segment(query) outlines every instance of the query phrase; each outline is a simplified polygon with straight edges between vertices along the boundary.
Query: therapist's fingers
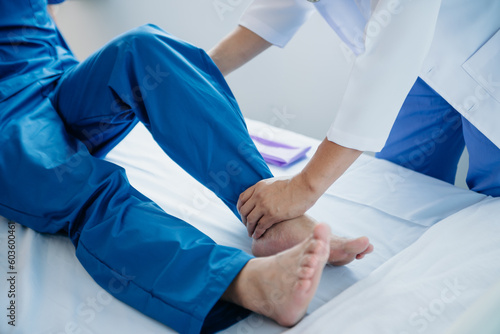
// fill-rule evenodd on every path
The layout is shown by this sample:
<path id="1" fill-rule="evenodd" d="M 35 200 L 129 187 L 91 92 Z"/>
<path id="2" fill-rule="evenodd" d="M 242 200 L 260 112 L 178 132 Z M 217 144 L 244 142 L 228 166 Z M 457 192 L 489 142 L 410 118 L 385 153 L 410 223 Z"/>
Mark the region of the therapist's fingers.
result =
<path id="1" fill-rule="evenodd" d="M 251 200 L 250 199 L 253 192 L 253 189 L 248 189 L 248 190 L 241 194 L 237 204 L 237 209 L 240 214 L 242 221 L 245 226 L 247 225 L 247 217 L 253 209 L 254 211 L 255 206 L 255 202 Z M 243 198 L 247 198 L 243 201 L 241 199 Z M 248 196 L 244 193 L 248 192 Z"/>
<path id="2" fill-rule="evenodd" d="M 254 233 L 257 226 L 259 222 L 262 218 L 264 216 L 262 212 L 257 208 L 259 207 L 255 207 L 248 215 L 247 218 L 247 222 L 246 227 L 247 225 L 248 236 L 251 237 Z"/>
<path id="3" fill-rule="evenodd" d="M 248 217 L 253 210 L 255 210 L 255 203 L 252 202 L 254 201 L 247 201 L 241 208 L 240 214 L 243 224 L 248 227 Z"/>
<path id="4" fill-rule="evenodd" d="M 257 239 L 258 239 L 270 228 L 277 222 L 272 216 L 264 216 L 259 219 L 259 220 L 256 225 L 255 229 L 252 235 L 252 238 Z"/>
<path id="5" fill-rule="evenodd" d="M 240 195 L 238 199 L 237 205 L 237 209 L 241 214 L 241 208 L 252 196 L 255 190 L 255 185 L 250 187 L 242 193 Z"/>

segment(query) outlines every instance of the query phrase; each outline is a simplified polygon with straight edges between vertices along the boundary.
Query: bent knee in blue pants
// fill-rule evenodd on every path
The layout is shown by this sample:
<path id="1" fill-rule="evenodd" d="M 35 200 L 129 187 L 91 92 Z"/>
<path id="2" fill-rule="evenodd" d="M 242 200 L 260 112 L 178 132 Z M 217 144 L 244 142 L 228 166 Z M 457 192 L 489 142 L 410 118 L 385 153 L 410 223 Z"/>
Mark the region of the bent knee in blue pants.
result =
<path id="1" fill-rule="evenodd" d="M 217 245 L 209 238 L 185 222 L 166 213 L 130 185 L 122 168 L 98 158 L 105 155 L 138 121 L 142 121 L 165 152 L 177 163 L 199 181 L 213 190 L 237 216 L 236 203 L 241 192 L 258 181 L 272 176 L 248 135 L 243 118 L 232 93 L 210 58 L 201 50 L 170 35 L 153 26 L 143 26 L 119 37 L 83 62 L 69 68 L 59 75 L 41 78 L 0 102 L 2 112 L 0 116 L 0 181 L 7 192 L 0 194 L 0 214 L 41 232 L 55 233 L 64 230 L 74 242 L 78 258 L 97 283 L 121 300 L 180 332 L 197 332 L 207 323 L 213 326 L 210 315 L 242 313 L 219 301 L 221 295 L 251 257 L 236 249 Z M 121 276 L 123 289 L 112 291 L 108 282 Z"/>

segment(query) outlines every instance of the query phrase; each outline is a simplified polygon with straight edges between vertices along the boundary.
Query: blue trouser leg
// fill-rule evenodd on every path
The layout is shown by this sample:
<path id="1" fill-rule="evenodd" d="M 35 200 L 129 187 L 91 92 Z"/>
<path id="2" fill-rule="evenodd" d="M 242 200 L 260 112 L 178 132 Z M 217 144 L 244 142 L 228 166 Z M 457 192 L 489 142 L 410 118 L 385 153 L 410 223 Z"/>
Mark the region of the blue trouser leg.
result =
<path id="1" fill-rule="evenodd" d="M 57 108 L 75 136 L 85 142 L 91 151 L 101 154 L 109 149 L 134 124 L 130 120 L 136 117 L 145 124 L 157 142 L 170 157 L 197 180 L 215 192 L 237 216 L 236 203 L 240 193 L 263 178 L 273 177 L 271 173 L 250 139 L 244 121 L 234 97 L 221 74 L 206 53 L 152 26 L 143 26 L 119 37 L 63 77 L 54 99 Z"/>
<path id="2" fill-rule="evenodd" d="M 151 27 L 143 27 L 119 38 L 62 77 L 50 100 L 41 95 L 43 91 L 37 83 L 1 103 L 0 128 L 0 178 L 3 191 L 0 195 L 0 214 L 41 232 L 67 231 L 76 246 L 77 257 L 96 282 L 119 299 L 180 332 L 198 332 L 204 323 L 224 325 L 221 315 L 238 313 L 219 300 L 226 288 L 251 257 L 236 249 L 217 245 L 209 238 L 185 222 L 169 215 L 131 186 L 120 167 L 92 156 L 90 152 L 103 154 L 125 135 L 138 119 L 144 122 L 160 145 L 174 160 L 201 182 L 210 187 L 236 213 L 235 205 L 240 191 L 271 174 L 250 140 L 240 113 L 232 95 L 214 66 L 201 51 Z M 218 314 L 217 322 L 210 318 L 211 314 Z"/>
<path id="3" fill-rule="evenodd" d="M 450 183 L 454 183 L 457 165 L 464 147 L 466 144 L 469 152 L 469 168 L 467 178 L 469 189 L 495 197 L 500 196 L 500 149 L 496 146 L 423 81 L 419 78 L 408 95 L 392 129 L 384 149 L 376 156 L 393 162 L 422 173 L 432 176 Z"/>
<path id="4" fill-rule="evenodd" d="M 388 160 L 405 167 L 453 184 L 455 180 L 457 165 L 464 148 L 464 141 L 462 131 L 461 115 L 423 81 L 418 78 L 403 105 L 394 124 L 389 137 L 382 151 L 376 154 L 377 157 Z"/>
<path id="5" fill-rule="evenodd" d="M 0 119 L 0 182 L 0 214 L 40 232 L 51 233 L 66 231 L 75 244 L 77 257 L 95 281 L 114 296 L 152 317 L 180 332 L 198 332 L 210 312 L 218 312 L 225 315 L 239 312 L 225 303 L 217 302 L 230 283 L 251 257 L 243 252 L 232 248 L 217 245 L 208 237 L 187 223 L 167 214 L 154 203 L 130 186 L 123 169 L 113 164 L 90 155 L 85 145 L 68 134 L 62 121 L 48 99 L 41 97 L 39 85 L 33 85 L 0 105 L 2 112 Z M 231 320 L 221 316 L 221 323 Z M 219 311 L 227 309 L 227 313 Z"/>
<path id="6" fill-rule="evenodd" d="M 500 149 L 487 138 L 465 118 L 462 119 L 465 140 L 469 154 L 469 168 L 467 176 L 467 184 L 470 189 L 480 193 L 483 193 L 495 197 L 500 197 Z"/>

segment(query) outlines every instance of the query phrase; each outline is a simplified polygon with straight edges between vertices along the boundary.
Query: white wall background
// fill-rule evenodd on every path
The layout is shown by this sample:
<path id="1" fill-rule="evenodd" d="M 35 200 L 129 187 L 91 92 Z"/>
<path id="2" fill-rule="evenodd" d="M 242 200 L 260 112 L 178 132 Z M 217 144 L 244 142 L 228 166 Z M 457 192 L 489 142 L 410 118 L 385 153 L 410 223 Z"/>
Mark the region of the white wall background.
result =
<path id="1" fill-rule="evenodd" d="M 333 118 L 340 101 L 349 70 L 349 66 L 342 52 L 340 41 L 318 14 L 314 15 L 299 32 L 284 50 L 273 47 L 245 66 L 232 74 L 227 78 L 245 116 L 308 135 L 318 139 L 323 139 Z M 153 23 L 171 33 L 208 51 L 237 25 L 239 17 L 252 0 L 70 0 L 60 6 L 57 15 L 58 24 L 77 56 L 82 60 L 115 36 L 139 25 Z M 468 159 L 462 158 L 457 184 L 463 186 Z"/>

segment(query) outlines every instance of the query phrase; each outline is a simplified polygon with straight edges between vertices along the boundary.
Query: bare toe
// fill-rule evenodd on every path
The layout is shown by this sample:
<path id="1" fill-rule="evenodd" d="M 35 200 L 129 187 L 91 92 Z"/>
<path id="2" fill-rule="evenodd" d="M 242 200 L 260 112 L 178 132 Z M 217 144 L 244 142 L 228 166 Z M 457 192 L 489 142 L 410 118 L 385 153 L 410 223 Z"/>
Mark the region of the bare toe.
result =
<path id="1" fill-rule="evenodd" d="M 373 245 L 371 245 L 367 237 L 362 237 L 354 239 L 349 239 L 333 236 L 330 246 L 330 250 L 329 263 L 336 266 L 343 265 L 347 264 L 351 262 L 355 259 L 361 259 L 367 254 L 371 253 L 373 250 Z"/>

